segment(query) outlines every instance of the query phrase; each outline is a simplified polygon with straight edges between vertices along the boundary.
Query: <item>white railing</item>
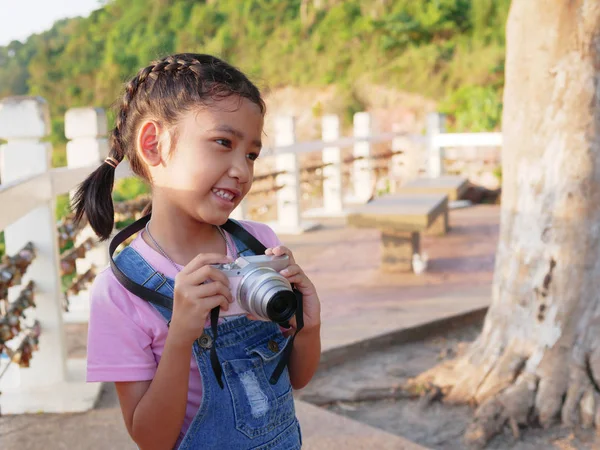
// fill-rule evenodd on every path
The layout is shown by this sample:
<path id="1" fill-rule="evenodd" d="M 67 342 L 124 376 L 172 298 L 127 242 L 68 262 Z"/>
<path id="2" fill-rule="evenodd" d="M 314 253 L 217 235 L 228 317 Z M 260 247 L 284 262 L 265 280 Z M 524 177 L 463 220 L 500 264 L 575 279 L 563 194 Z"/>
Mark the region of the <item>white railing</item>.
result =
<path id="1" fill-rule="evenodd" d="M 44 411 L 49 412 L 83 411 L 92 407 L 99 393 L 100 385 L 85 383 L 85 360 L 67 358 L 64 328 L 58 241 L 55 213 L 55 200 L 57 195 L 67 193 L 89 174 L 106 151 L 106 140 L 102 133 L 106 133 L 105 116 L 102 110 L 87 109 L 70 111 L 67 115 L 66 136 L 71 139 L 66 150 L 70 168 L 50 169 L 52 146 L 45 141 L 51 130 L 47 103 L 42 98 L 21 97 L 5 99 L 0 103 L 0 138 L 7 141 L 0 149 L 0 226 L 4 233 L 7 255 L 14 255 L 28 242 L 32 242 L 37 255 L 25 274 L 25 281 L 35 280 L 35 309 L 27 311 L 27 319 L 37 319 L 41 327 L 39 350 L 35 352 L 29 368 L 20 368 L 14 364 L 3 368 L 0 383 L 0 410 L 3 414 Z M 105 252 L 100 247 L 97 254 L 90 253 L 88 260 L 106 263 Z M 73 131 L 69 127 L 73 122 L 73 115 L 86 117 L 86 124 L 79 124 Z M 13 301 L 21 286 L 16 286 L 9 289 L 9 300 Z"/>
<path id="2" fill-rule="evenodd" d="M 37 257 L 25 275 L 36 282 L 36 308 L 31 314 L 42 326 L 39 349 L 34 355 L 29 369 L 14 368 L 10 386 L 0 378 L 0 405 L 3 413 L 42 411 L 78 411 L 92 408 L 99 387 L 84 383 L 85 362 L 67 360 L 65 341 L 55 211 L 56 195 L 70 193 L 108 154 L 106 118 L 104 110 L 91 108 L 70 109 L 65 115 L 65 134 L 70 140 L 67 145 L 67 168 L 50 168 L 51 145 L 42 141 L 50 134 L 48 106 L 42 98 L 21 97 L 5 99 L 0 104 L 0 138 L 8 142 L 0 147 L 0 230 L 4 230 L 7 254 L 13 254 L 30 240 L 36 249 Z M 280 233 L 299 233 L 313 226 L 303 218 L 310 217 L 343 215 L 348 202 L 357 203 L 365 202 L 371 195 L 375 178 L 372 168 L 374 143 L 391 142 L 391 150 L 398 153 L 391 156 L 390 166 L 401 166 L 403 156 L 399 151 L 411 145 L 426 156 L 427 175 L 437 176 L 443 173 L 443 148 L 450 146 L 501 146 L 501 133 L 443 134 L 443 123 L 438 114 L 429 115 L 427 136 L 418 136 L 392 132 L 373 134 L 372 116 L 364 112 L 355 115 L 353 137 L 341 137 L 339 117 L 330 115 L 322 117 L 322 141 L 297 142 L 294 117 L 278 117 L 275 122 L 275 145 L 263 154 L 274 158 L 277 174 L 277 222 L 271 225 Z M 322 151 L 323 171 L 323 209 L 309 212 L 301 210 L 299 154 Z M 104 267 L 107 262 L 106 244 L 102 244 L 77 263 L 77 272 L 82 274 L 93 264 Z M 352 147 L 351 195 L 344 195 L 342 148 Z M 132 176 L 128 164 L 120 164 L 115 178 Z M 233 214 L 242 219 L 246 214 L 244 202 Z M 84 317 L 88 298 L 83 294 L 82 300 Z M 89 230 L 77 238 L 81 241 L 90 237 Z"/>

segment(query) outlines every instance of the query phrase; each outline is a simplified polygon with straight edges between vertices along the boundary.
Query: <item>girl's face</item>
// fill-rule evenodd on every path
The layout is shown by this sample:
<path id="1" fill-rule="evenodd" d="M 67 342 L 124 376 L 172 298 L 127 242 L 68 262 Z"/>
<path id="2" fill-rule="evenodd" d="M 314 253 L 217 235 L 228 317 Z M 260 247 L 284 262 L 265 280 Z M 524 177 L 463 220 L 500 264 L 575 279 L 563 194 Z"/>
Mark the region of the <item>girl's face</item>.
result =
<path id="1" fill-rule="evenodd" d="M 215 225 L 221 225 L 249 191 L 252 184 L 255 161 L 258 157 L 261 149 L 261 137 L 263 129 L 263 117 L 258 106 L 248 99 L 231 96 L 199 109 L 187 112 L 182 116 L 177 126 L 175 144 L 171 150 L 167 144 L 161 150 L 161 163 L 152 170 L 153 188 L 161 190 L 161 201 L 168 201 L 174 208 L 169 209 L 187 214 L 190 218 Z"/>

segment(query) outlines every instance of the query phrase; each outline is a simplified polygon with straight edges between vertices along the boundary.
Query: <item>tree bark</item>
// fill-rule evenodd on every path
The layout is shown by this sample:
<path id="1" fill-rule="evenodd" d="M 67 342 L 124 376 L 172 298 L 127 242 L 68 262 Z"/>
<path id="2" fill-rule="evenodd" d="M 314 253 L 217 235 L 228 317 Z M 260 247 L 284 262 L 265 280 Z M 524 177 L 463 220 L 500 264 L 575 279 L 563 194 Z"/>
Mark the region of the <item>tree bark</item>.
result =
<path id="1" fill-rule="evenodd" d="M 478 405 L 474 419 L 465 436 L 466 442 L 481 447 L 507 423 L 512 426 L 538 423 L 548 426 L 559 420 L 568 425 L 600 426 L 600 20 L 600 0 L 513 0 L 507 23 L 507 44 L 503 120 L 503 176 L 500 237 L 497 252 L 491 305 L 481 333 L 463 357 L 424 373 L 415 382 L 432 383 L 447 393 L 445 400 L 451 402 L 470 402 Z"/>

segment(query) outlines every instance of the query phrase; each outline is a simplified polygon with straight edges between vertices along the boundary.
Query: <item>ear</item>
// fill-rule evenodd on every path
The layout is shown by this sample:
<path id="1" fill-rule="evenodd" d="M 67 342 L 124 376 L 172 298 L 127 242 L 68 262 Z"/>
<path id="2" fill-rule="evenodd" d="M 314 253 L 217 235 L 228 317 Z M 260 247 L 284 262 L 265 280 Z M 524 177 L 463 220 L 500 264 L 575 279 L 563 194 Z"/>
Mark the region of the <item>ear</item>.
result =
<path id="1" fill-rule="evenodd" d="M 162 157 L 159 144 L 161 127 L 157 122 L 152 120 L 145 120 L 140 127 L 136 139 L 136 147 L 141 157 L 148 166 L 156 166 L 162 163 Z"/>

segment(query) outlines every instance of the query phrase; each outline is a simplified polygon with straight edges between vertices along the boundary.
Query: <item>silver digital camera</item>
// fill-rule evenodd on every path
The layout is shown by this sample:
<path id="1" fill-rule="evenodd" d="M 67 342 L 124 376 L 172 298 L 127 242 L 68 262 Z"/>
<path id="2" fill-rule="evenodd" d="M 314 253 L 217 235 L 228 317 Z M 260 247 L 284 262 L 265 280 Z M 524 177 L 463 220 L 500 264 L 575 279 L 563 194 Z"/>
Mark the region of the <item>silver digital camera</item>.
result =
<path id="1" fill-rule="evenodd" d="M 279 272 L 289 266 L 289 259 L 288 255 L 278 256 L 258 255 L 254 256 L 240 256 L 232 263 L 212 265 L 224 273 L 229 280 L 231 292 L 234 300 L 228 311 L 222 314 L 223 316 L 249 313 L 260 320 L 281 323 L 288 321 L 295 313 L 297 306 L 297 301 L 291 285 Z"/>

